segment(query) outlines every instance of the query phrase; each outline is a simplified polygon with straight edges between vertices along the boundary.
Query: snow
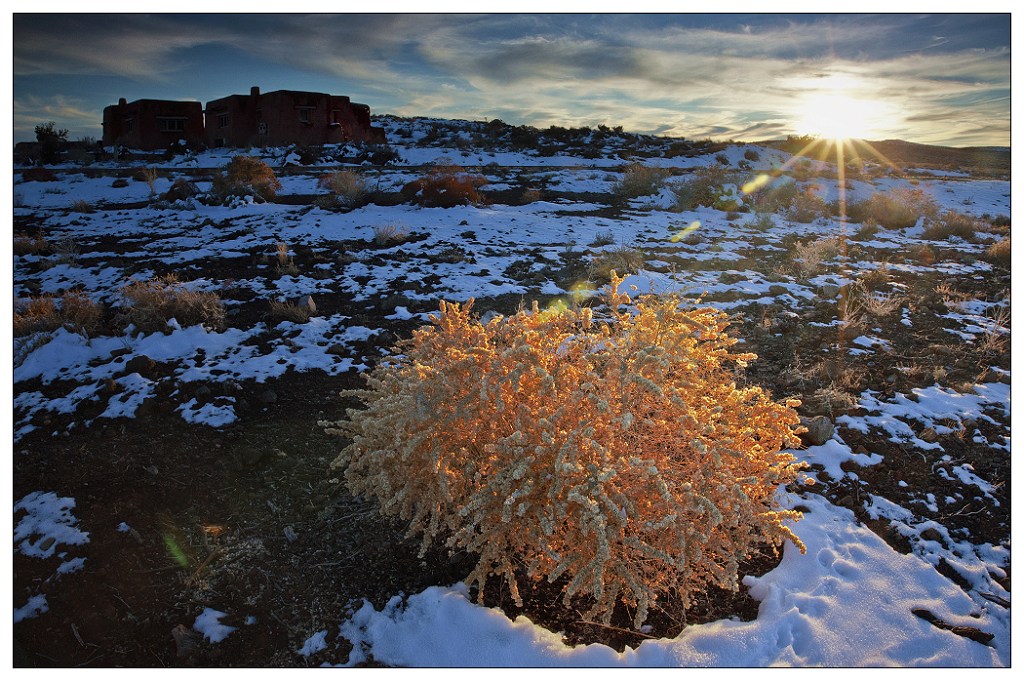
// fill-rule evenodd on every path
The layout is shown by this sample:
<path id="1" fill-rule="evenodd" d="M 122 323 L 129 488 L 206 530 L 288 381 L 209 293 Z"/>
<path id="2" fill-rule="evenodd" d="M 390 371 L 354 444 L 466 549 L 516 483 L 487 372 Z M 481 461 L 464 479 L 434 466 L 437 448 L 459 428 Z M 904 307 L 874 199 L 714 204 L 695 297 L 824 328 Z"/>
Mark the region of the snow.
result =
<path id="1" fill-rule="evenodd" d="M 799 499 L 808 510 L 798 529 L 808 551 L 802 555 L 789 543 L 780 566 L 760 578 L 744 578 L 752 596 L 761 602 L 756 620 L 749 622 L 727 620 L 686 627 L 675 640 L 648 640 L 620 654 L 604 645 L 565 646 L 558 635 L 539 628 L 522 616 L 512 621 L 499 611 L 470 603 L 465 586 L 431 587 L 407 598 L 396 596 L 379 612 L 367 603 L 342 625 L 340 633 L 354 645 L 348 666 L 372 656 L 375 661 L 399 666 L 570 667 L 648 666 L 731 667 L 798 666 L 862 667 L 869 666 L 996 666 L 1009 664 L 1009 617 L 1002 609 L 978 604 L 921 558 L 896 552 L 871 531 L 857 523 L 850 510 L 835 506 L 815 494 Z M 992 648 L 934 627 L 911 613 L 911 608 L 925 608 L 947 623 L 977 627 L 996 634 Z"/>
<path id="2" fill-rule="evenodd" d="M 54 555 L 61 545 L 78 546 L 88 543 L 90 534 L 75 527 L 79 521 L 70 511 L 77 505 L 73 498 L 59 497 L 53 492 L 34 492 L 27 495 L 15 504 L 14 509 L 15 517 L 21 510 L 25 513 L 16 524 L 13 539 L 19 551 L 25 555 L 37 558 L 47 558 Z"/>
<path id="3" fill-rule="evenodd" d="M 778 214 L 765 231 L 710 207 L 676 214 L 670 189 L 635 200 L 614 220 L 594 196 L 611 190 L 627 161 L 611 135 L 603 158 L 498 150 L 464 150 L 418 144 L 431 122 L 384 119 L 400 163 L 370 172 L 377 187 L 392 192 L 419 175 L 418 166 L 446 158 L 486 174 L 491 188 L 525 186 L 567 193 L 565 197 L 519 205 L 461 206 L 449 209 L 369 205 L 347 212 L 239 199 L 224 207 L 194 201 L 123 208 L 150 199 L 145 181 L 115 189 L 110 179 L 70 174 L 57 183 L 16 181 L 17 215 L 45 220 L 48 238 L 67 247 L 62 254 L 14 256 L 13 289 L 17 297 L 82 288 L 94 300 L 117 306 L 124 283 L 173 268 L 195 290 L 220 292 L 230 313 L 254 301 L 342 295 L 404 328 L 425 320 L 440 298 L 459 302 L 474 298 L 484 320 L 494 314 L 488 299 L 498 296 L 571 296 L 600 288 L 585 276 L 569 285 L 554 274 L 574 257 L 584 261 L 625 244 L 645 252 L 644 267 L 626 277 L 620 290 L 632 295 L 658 293 L 703 296 L 718 308 L 740 316 L 759 306 L 780 305 L 797 324 L 806 310 L 822 302 L 821 286 L 841 286 L 885 262 L 891 273 L 991 277 L 993 267 L 978 257 L 987 243 L 926 242 L 922 227 L 882 231 L 858 244 L 866 256 L 838 271 L 803 278 L 789 271 L 760 271 L 744 263 L 785 252 L 791 239 L 810 240 L 839 234 L 844 225 L 832 218 L 799 225 Z M 895 484 L 908 496 L 896 504 L 868 486 L 855 472 L 884 462 L 879 453 L 856 453 L 838 431 L 827 443 L 795 453 L 835 481 L 858 486 L 857 511 L 886 522 L 912 545 L 908 556 L 893 550 L 846 510 L 813 493 L 779 496 L 785 505 L 809 509 L 795 529 L 809 549 L 803 556 L 788 544 L 779 567 L 744 582 L 760 605 L 756 621 L 726 620 L 688 627 L 675 639 L 649 640 L 620 654 L 602 645 L 567 647 L 558 634 L 470 602 L 465 585 L 435 585 L 411 596 L 397 595 L 380 611 L 365 603 L 349 617 L 337 612 L 340 637 L 331 640 L 326 627 L 288 648 L 311 661 L 353 665 L 370 657 L 385 664 L 429 666 L 1009 666 L 1010 613 L 979 594 L 1010 597 L 997 580 L 1008 572 L 1010 546 L 977 542 L 947 519 L 974 497 L 996 503 L 1000 483 L 923 435 L 927 428 L 945 437 L 962 428 L 969 442 L 989 447 L 992 457 L 1010 457 L 1010 385 L 980 378 L 976 384 L 932 385 L 897 394 L 873 389 L 856 396 L 860 409 L 836 419 L 840 431 L 886 437 L 915 456 L 927 456 L 949 489 L 919 492 L 902 479 Z M 305 323 L 257 321 L 244 329 L 173 325 L 167 333 L 135 333 L 88 338 L 64 329 L 15 342 L 13 440 L 45 435 L 50 415 L 68 415 L 86 429 L 98 421 L 141 418 L 143 404 L 167 394 L 183 423 L 219 429 L 240 422 L 240 400 L 225 394 L 199 398 L 196 387 L 267 383 L 289 372 L 339 375 L 365 370 L 383 349 L 385 330 L 343 314 L 315 314 Z M 88 559 L 72 551 L 90 541 L 73 514 L 76 499 L 36 490 L 15 503 L 14 550 L 21 556 L 54 563 L 49 584 L 87 576 Z M 851 203 L 894 188 L 919 188 L 945 209 L 976 215 L 1010 215 L 1010 181 L 972 179 L 962 172 L 914 168 L 914 176 L 852 181 Z M 966 298 L 951 304 L 942 324 L 953 337 L 976 348 L 986 335 L 1009 337 L 1009 323 L 998 317 L 1009 301 Z M 735 168 L 753 150 L 752 174 L 781 167 L 792 159 L 782 151 L 738 143 L 719 152 Z M 717 153 L 643 159 L 645 165 L 673 169 L 673 183 L 717 162 Z M 275 275 L 272 260 L 278 243 L 328 257 L 296 273 Z M 15 593 L 14 622 L 45 615 L 61 591 Z M 844 350 L 876 359 L 893 351 L 895 340 L 874 329 L 853 339 Z M 989 647 L 940 629 L 910 613 L 922 607 L 949 624 L 971 626 L 996 635 Z M 222 166 L 234 152 L 216 148 L 159 165 L 177 172 Z M 214 644 L 237 630 L 220 622 L 225 613 L 207 606 L 192 625 Z M 386 248 L 374 246 L 374 226 L 402 225 L 416 240 Z M 284 193 L 319 194 L 316 171 L 282 176 Z M 901 262 L 901 255 L 924 243 L 936 247 L 937 263 Z M 298 161 L 292 150 L 254 150 L 278 167 Z M 127 363 L 144 355 L 162 366 L 154 375 L 126 371 Z M 207 264 L 228 260 L 241 274 L 229 286 Z M 819 176 L 816 191 L 828 201 L 838 196 L 838 181 Z M 934 569 L 943 560 L 971 586 L 965 591 Z M 897 323 L 912 328 L 919 312 L 902 307 Z M 66 211 L 78 199 L 98 208 L 93 214 Z M 355 644 L 349 658 L 334 652 L 342 638 Z M 617 244 L 601 248 L 587 246 L 609 232 Z M 816 330 L 838 329 L 841 319 L 812 322 Z M 154 190 L 165 192 L 173 178 L 160 177 Z M 1008 382 L 1009 366 L 989 370 Z M 526 281 L 508 273 L 516 267 L 530 274 Z M 392 134 L 409 126 L 411 139 Z M 229 287 L 247 293 L 230 300 Z M 455 246 L 466 258 L 447 257 Z M 123 521 L 117 532 L 134 531 Z"/>
<path id="4" fill-rule="evenodd" d="M 222 641 L 238 628 L 229 626 L 220 623 L 219 620 L 228 614 L 206 606 L 203 611 L 196 619 L 193 625 L 193 628 L 204 635 L 204 637 L 212 643 L 218 643 Z"/>

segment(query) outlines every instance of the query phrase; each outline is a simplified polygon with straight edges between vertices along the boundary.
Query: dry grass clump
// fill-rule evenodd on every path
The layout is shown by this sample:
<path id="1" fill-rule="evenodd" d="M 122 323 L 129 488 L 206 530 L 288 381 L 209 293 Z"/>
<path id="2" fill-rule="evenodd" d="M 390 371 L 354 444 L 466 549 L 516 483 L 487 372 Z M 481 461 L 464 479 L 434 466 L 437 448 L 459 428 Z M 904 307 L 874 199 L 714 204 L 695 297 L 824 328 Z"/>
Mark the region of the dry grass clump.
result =
<path id="1" fill-rule="evenodd" d="M 934 218 L 938 211 L 938 207 L 932 198 L 920 189 L 895 188 L 887 192 L 875 192 L 868 200 L 848 205 L 847 212 L 852 222 L 863 222 L 868 219 L 872 219 L 879 225 L 888 229 L 901 229 L 915 226 L 921 217 Z"/>
<path id="2" fill-rule="evenodd" d="M 14 255 L 24 255 L 37 254 L 49 249 L 49 245 L 40 232 L 36 236 L 18 235 L 14 236 L 12 249 Z"/>
<path id="3" fill-rule="evenodd" d="M 611 190 L 614 200 L 621 203 L 633 198 L 655 194 L 663 187 L 665 180 L 671 175 L 667 169 L 646 166 L 642 163 L 636 162 L 628 165 L 625 169 L 622 177 L 612 186 Z"/>
<path id="4" fill-rule="evenodd" d="M 935 220 L 931 220 L 921 235 L 923 239 L 932 240 L 943 240 L 956 237 L 966 241 L 972 241 L 979 228 L 979 222 L 975 217 L 952 210 L 946 210 Z"/>
<path id="5" fill-rule="evenodd" d="M 827 216 L 829 212 L 828 205 L 812 188 L 809 187 L 795 195 L 788 209 L 788 217 L 796 222 L 804 224 L 812 222 L 819 218 Z"/>
<path id="6" fill-rule="evenodd" d="M 120 323 L 126 326 L 132 324 L 137 330 L 146 333 L 161 332 L 169 330 L 168 321 L 174 319 L 182 328 L 200 324 L 216 329 L 223 328 L 225 317 L 224 307 L 217 293 L 191 290 L 178 281 L 175 275 L 171 274 L 145 281 L 134 281 L 121 289 L 124 307 L 119 317 Z"/>
<path id="7" fill-rule="evenodd" d="M 83 199 L 79 199 L 72 202 L 70 209 L 72 212 L 85 213 L 92 213 L 96 211 L 89 201 Z"/>
<path id="8" fill-rule="evenodd" d="M 698 168 L 693 174 L 691 178 L 675 186 L 673 190 L 676 195 L 676 204 L 674 209 L 678 212 L 694 210 L 698 207 L 715 207 L 721 198 L 726 185 L 735 184 L 734 173 L 724 166 L 718 165 Z"/>
<path id="9" fill-rule="evenodd" d="M 365 180 L 359 173 L 349 170 L 339 170 L 321 176 L 317 182 L 320 187 L 328 190 L 335 206 L 343 208 L 354 208 L 363 204 L 368 193 L 368 189 Z"/>
<path id="10" fill-rule="evenodd" d="M 712 584 L 738 590 L 738 564 L 766 542 L 774 548 L 788 539 L 805 548 L 786 523 L 801 518 L 801 512 L 779 509 L 774 499 L 777 486 L 796 480 L 800 466 L 781 448 L 795 444 L 796 401 L 777 405 L 758 387 L 737 388 L 734 371 L 755 356 L 732 352 L 725 313 L 709 308 L 683 310 L 677 298 L 631 300 L 615 292 L 622 279 L 613 276 L 606 317 L 598 319 L 590 308 L 524 311 L 482 324 L 470 315 L 471 305 L 441 303 L 441 312 L 368 376 L 369 389 L 354 391 L 366 408 L 348 410 L 348 421 L 321 424 L 351 440 L 332 465 L 343 470 L 351 493 L 378 500 L 382 513 L 409 521 L 409 535 L 422 535 L 422 552 L 435 540 L 479 557 L 467 583 L 481 586 L 493 575 L 503 578 L 516 602 L 522 604 L 516 578 L 564 582 L 564 603 L 581 594 L 592 605 L 585 616 L 609 621 L 617 602 L 635 611 L 634 625 L 640 627 L 661 594 L 676 592 L 688 606 L 694 593 Z"/>
<path id="11" fill-rule="evenodd" d="M 613 249 L 603 251 L 592 257 L 589 266 L 589 273 L 591 280 L 599 282 L 610 281 L 615 273 L 632 274 L 640 271 L 645 263 L 645 255 L 642 250 L 625 244 L 621 244 Z"/>
<path id="12" fill-rule="evenodd" d="M 299 324 L 308 322 L 311 315 L 311 311 L 308 305 L 300 304 L 287 301 L 269 300 L 269 309 L 266 316 L 269 321 L 274 322 L 287 321 Z"/>
<path id="13" fill-rule="evenodd" d="M 439 160 L 424 176 L 407 184 L 401 192 L 406 199 L 415 201 L 419 206 L 428 207 L 449 208 L 459 205 L 479 205 L 485 202 L 478 189 L 488 182 L 482 175 L 468 173 L 461 167 L 446 160 Z"/>
<path id="14" fill-rule="evenodd" d="M 374 241 L 376 245 L 384 247 L 391 246 L 403 243 L 409 239 L 410 234 L 406 228 L 398 224 L 391 223 L 387 224 L 373 226 Z"/>
<path id="15" fill-rule="evenodd" d="M 33 181 L 40 182 L 55 182 L 59 179 L 50 169 L 41 166 L 24 169 L 22 172 L 22 180 L 25 182 Z"/>
<path id="16" fill-rule="evenodd" d="M 1011 264 L 1011 252 L 1010 237 L 999 241 L 993 244 L 986 249 L 984 258 L 991 263 L 1009 268 Z"/>
<path id="17" fill-rule="evenodd" d="M 50 333 L 62 327 L 88 337 L 95 333 L 100 323 L 104 308 L 79 291 L 69 291 L 59 297 L 47 296 L 32 297 L 22 300 L 16 300 L 14 305 L 13 336 L 20 337 L 40 333 Z"/>
<path id="18" fill-rule="evenodd" d="M 799 274 L 803 276 L 810 276 L 816 273 L 825 262 L 838 256 L 841 250 L 841 243 L 839 237 L 829 237 L 806 243 L 798 241 L 794 247 L 793 260 Z"/>
<path id="19" fill-rule="evenodd" d="M 259 159 L 247 156 L 234 156 L 226 166 L 224 172 L 218 172 L 213 177 L 213 192 L 220 197 L 239 196 L 252 196 L 268 201 L 274 198 L 281 185 L 271 167 Z"/>

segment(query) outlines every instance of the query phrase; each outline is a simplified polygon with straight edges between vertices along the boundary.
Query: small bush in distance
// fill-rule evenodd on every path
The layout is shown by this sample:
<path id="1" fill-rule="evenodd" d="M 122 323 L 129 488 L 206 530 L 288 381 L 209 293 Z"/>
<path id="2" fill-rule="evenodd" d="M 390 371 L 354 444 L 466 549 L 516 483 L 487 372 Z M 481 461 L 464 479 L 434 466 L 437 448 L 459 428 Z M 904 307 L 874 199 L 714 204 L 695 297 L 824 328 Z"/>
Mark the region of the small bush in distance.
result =
<path id="1" fill-rule="evenodd" d="M 181 327 L 203 324 L 215 329 L 223 328 L 225 313 L 223 304 L 216 293 L 191 290 L 187 288 L 173 275 L 165 275 L 155 279 L 143 281 L 134 281 L 121 289 L 123 308 L 118 321 L 123 325 L 133 324 L 137 330 L 145 333 L 162 332 L 168 330 L 168 321 L 174 318 Z"/>
<path id="2" fill-rule="evenodd" d="M 319 186 L 330 191 L 336 206 L 343 208 L 354 208 L 362 205 L 368 192 L 365 180 L 359 173 L 349 170 L 339 170 L 321 176 L 318 181 Z"/>
<path id="3" fill-rule="evenodd" d="M 606 282 L 611 280 L 615 273 L 632 274 L 640 271 L 645 263 L 645 256 L 642 250 L 625 244 L 621 244 L 615 248 L 603 251 L 592 257 L 589 267 L 589 275 L 592 280 L 599 282 Z"/>
<path id="4" fill-rule="evenodd" d="M 849 219 L 854 222 L 862 222 L 870 218 L 876 221 L 879 225 L 888 229 L 901 229 L 915 226 L 921 217 L 933 218 L 937 212 L 937 207 L 933 199 L 920 189 L 896 188 L 888 192 L 876 192 L 866 201 L 850 204 L 847 209 Z"/>
<path id="5" fill-rule="evenodd" d="M 826 202 L 815 192 L 811 188 L 807 188 L 803 191 L 798 193 L 789 208 L 788 215 L 794 221 L 800 223 L 809 223 L 828 214 L 828 207 Z"/>
<path id="6" fill-rule="evenodd" d="M 478 189 L 488 182 L 482 175 L 468 173 L 463 168 L 445 160 L 439 160 L 424 176 L 405 185 L 401 192 L 406 199 L 415 201 L 419 205 L 425 207 L 450 208 L 459 205 L 481 205 L 484 201 Z"/>
<path id="7" fill-rule="evenodd" d="M 611 188 L 614 200 L 620 204 L 630 199 L 655 194 L 661 189 L 670 173 L 666 169 L 646 166 L 641 163 L 631 163 L 626 168 L 622 176 Z"/>
<path id="8" fill-rule="evenodd" d="M 935 220 L 930 220 L 927 226 L 922 233 L 922 238 L 929 240 L 942 240 L 955 237 L 968 241 L 973 240 L 979 227 L 979 221 L 972 216 L 964 214 L 954 210 L 946 210 Z"/>
<path id="9" fill-rule="evenodd" d="M 738 564 L 766 543 L 774 548 L 788 538 L 804 551 L 804 546 L 785 522 L 800 519 L 800 512 L 779 509 L 774 500 L 777 486 L 796 480 L 800 466 L 782 447 L 795 445 L 796 401 L 778 405 L 758 387 L 737 388 L 733 372 L 755 356 L 732 352 L 725 313 L 712 309 L 682 309 L 678 298 L 643 298 L 634 303 L 616 290 L 622 280 L 613 276 L 604 319 L 587 308 L 524 311 L 483 324 L 471 317 L 470 307 L 441 302 L 441 312 L 368 375 L 369 389 L 351 392 L 363 400 L 365 409 L 349 409 L 347 421 L 321 424 L 351 440 L 332 465 L 343 470 L 351 493 L 378 501 L 382 513 L 410 521 L 409 536 L 422 535 L 422 552 L 436 539 L 480 558 L 466 582 L 481 586 L 492 576 L 503 578 L 516 602 L 522 604 L 516 577 L 553 582 L 564 577 L 564 603 L 580 594 L 592 604 L 585 616 L 608 622 L 618 601 L 635 609 L 634 625 L 640 627 L 661 594 L 676 592 L 688 607 L 694 593 L 712 584 L 738 590 Z"/>
<path id="10" fill-rule="evenodd" d="M 264 162 L 257 158 L 246 156 L 234 156 L 226 166 L 224 172 L 215 174 L 213 178 L 213 192 L 222 197 L 250 195 L 268 201 L 274 198 L 281 186 L 272 168 Z"/>
<path id="11" fill-rule="evenodd" d="M 676 195 L 676 204 L 674 210 L 678 212 L 694 210 L 699 206 L 714 207 L 721 197 L 725 185 L 734 183 L 733 173 L 723 166 L 713 165 L 697 169 L 691 178 L 675 186 L 673 190 Z"/>
<path id="12" fill-rule="evenodd" d="M 45 167 L 40 166 L 38 167 L 28 168 L 22 171 L 22 180 L 26 182 L 32 181 L 41 182 L 55 182 L 59 179 L 52 171 Z"/>

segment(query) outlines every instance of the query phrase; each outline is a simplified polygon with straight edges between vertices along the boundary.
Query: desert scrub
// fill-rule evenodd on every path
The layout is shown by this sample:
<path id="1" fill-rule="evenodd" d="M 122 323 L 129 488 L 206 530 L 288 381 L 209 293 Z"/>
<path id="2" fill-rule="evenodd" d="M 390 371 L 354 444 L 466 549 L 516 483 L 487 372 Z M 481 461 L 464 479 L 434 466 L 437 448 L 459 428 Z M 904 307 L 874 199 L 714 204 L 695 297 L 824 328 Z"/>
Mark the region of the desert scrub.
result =
<path id="1" fill-rule="evenodd" d="M 868 219 L 872 219 L 879 225 L 888 229 L 901 229 L 915 226 L 921 217 L 934 218 L 938 210 L 934 200 L 921 189 L 911 189 L 897 188 L 887 192 L 876 192 L 867 200 L 849 205 L 847 211 L 849 219 L 853 222 L 863 222 Z"/>
<path id="2" fill-rule="evenodd" d="M 378 246 L 387 247 L 403 243 L 409 239 L 410 235 L 407 229 L 403 226 L 392 223 L 377 225 L 373 226 L 373 241 Z"/>
<path id="3" fill-rule="evenodd" d="M 213 177 L 213 193 L 220 198 L 250 196 L 267 201 L 273 199 L 281 186 L 272 168 L 264 162 L 256 158 L 247 156 L 234 156 L 226 166 L 224 172 L 218 172 Z"/>
<path id="4" fill-rule="evenodd" d="M 441 159 L 422 177 L 405 185 L 401 192 L 404 197 L 424 207 L 450 208 L 459 205 L 481 205 L 484 201 L 478 189 L 488 182 L 483 176 L 471 173 L 445 159 Z"/>
<path id="5" fill-rule="evenodd" d="M 76 291 L 69 291 L 59 297 L 43 296 L 14 301 L 13 336 L 20 337 L 40 333 L 51 333 L 61 327 L 89 338 L 98 329 L 103 313 L 103 307 L 83 293 Z"/>
<path id="6" fill-rule="evenodd" d="M 562 581 L 565 604 L 577 595 L 590 598 L 588 617 L 599 617 L 607 624 L 618 601 L 635 610 L 634 625 L 640 627 L 661 594 L 676 592 L 688 607 L 692 595 L 711 584 L 738 590 L 738 563 L 766 544 L 774 549 L 787 539 L 805 548 L 786 523 L 802 517 L 798 511 L 779 509 L 774 497 L 779 486 L 796 480 L 800 466 L 783 448 L 795 444 L 796 402 L 775 403 L 758 387 L 737 388 L 734 372 L 755 356 L 732 352 L 725 314 L 712 308 L 682 309 L 679 298 L 641 298 L 635 304 L 617 290 L 622 280 L 613 276 L 603 318 L 587 307 L 541 311 L 536 305 L 509 318 L 494 317 L 484 325 L 470 315 L 471 301 L 464 306 L 442 302 L 439 314 L 369 373 L 367 390 L 351 391 L 366 407 L 348 410 L 348 420 L 322 425 L 351 440 L 332 465 L 343 470 L 351 493 L 378 501 L 382 513 L 409 521 L 409 536 L 422 535 L 421 553 L 438 539 L 453 551 L 465 551 L 479 558 L 466 583 L 481 586 L 493 575 L 503 578 L 516 602 L 522 604 L 516 579 Z"/>
<path id="7" fill-rule="evenodd" d="M 828 207 L 826 202 L 811 187 L 807 187 L 796 195 L 789 207 L 788 213 L 788 217 L 792 220 L 799 223 L 810 223 L 819 218 L 824 217 L 828 214 Z"/>
<path id="8" fill-rule="evenodd" d="M 659 193 L 670 173 L 665 169 L 645 166 L 641 163 L 631 163 L 625 169 L 621 178 L 613 184 L 611 191 L 615 202 L 624 203 L 630 199 Z"/>
<path id="9" fill-rule="evenodd" d="M 674 210 L 678 212 L 694 210 L 700 206 L 713 207 L 721 198 L 726 185 L 735 184 L 734 174 L 724 166 L 714 165 L 697 169 L 691 178 L 675 186 L 673 190 L 676 195 L 676 203 Z"/>
<path id="10" fill-rule="evenodd" d="M 614 248 L 600 252 L 592 257 L 589 264 L 589 275 L 592 281 L 603 282 L 610 281 L 616 272 L 631 274 L 641 271 L 645 263 L 645 254 L 638 248 L 624 244 L 620 244 Z"/>
<path id="11" fill-rule="evenodd" d="M 339 170 L 321 176 L 317 182 L 320 187 L 329 191 L 329 196 L 334 207 L 341 208 L 355 208 L 363 204 L 368 193 L 368 189 L 365 180 L 359 173 L 349 170 Z"/>
<path id="12" fill-rule="evenodd" d="M 987 248 L 984 257 L 990 263 L 1009 268 L 1011 263 L 1011 247 L 1010 238 L 1006 238 L 994 243 Z"/>
<path id="13" fill-rule="evenodd" d="M 946 210 L 936 219 L 930 220 L 922 233 L 921 238 L 929 240 L 944 240 L 954 237 L 967 241 L 973 241 L 980 226 L 979 221 L 972 216 L 964 214 L 954 210 Z"/>
<path id="14" fill-rule="evenodd" d="M 841 253 L 842 243 L 838 237 L 830 237 L 828 238 L 820 238 L 812 242 L 803 242 L 799 241 L 795 244 L 793 252 L 793 260 L 797 270 L 800 275 L 807 277 L 817 273 L 824 263 L 837 257 Z"/>
<path id="15" fill-rule="evenodd" d="M 225 316 L 224 306 L 216 293 L 191 290 L 177 280 L 174 275 L 167 275 L 151 280 L 132 282 L 121 289 L 123 308 L 117 320 L 122 326 L 134 325 L 135 329 L 144 333 L 163 332 L 170 328 L 169 322 L 172 318 L 182 327 L 203 324 L 215 329 L 223 328 Z"/>

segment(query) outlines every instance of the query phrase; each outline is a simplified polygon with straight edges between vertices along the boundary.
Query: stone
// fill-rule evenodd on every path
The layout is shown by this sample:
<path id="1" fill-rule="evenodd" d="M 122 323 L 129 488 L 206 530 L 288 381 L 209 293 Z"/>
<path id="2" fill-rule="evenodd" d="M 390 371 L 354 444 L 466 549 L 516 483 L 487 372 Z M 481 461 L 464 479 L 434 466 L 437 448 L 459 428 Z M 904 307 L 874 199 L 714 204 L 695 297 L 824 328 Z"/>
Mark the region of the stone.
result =
<path id="1" fill-rule="evenodd" d="M 806 428 L 807 432 L 800 434 L 800 438 L 805 447 L 818 446 L 823 444 L 832 438 L 835 428 L 833 423 L 827 416 L 818 416 L 808 419 L 801 416 L 800 424 Z"/>
<path id="2" fill-rule="evenodd" d="M 818 293 L 821 298 L 830 300 L 838 296 L 841 290 L 840 286 L 832 284 L 823 284 L 819 286 Z"/>
<path id="3" fill-rule="evenodd" d="M 268 389 L 262 391 L 257 395 L 257 399 L 264 404 L 274 404 L 277 400 L 277 394 L 273 390 L 268 388 Z"/>
<path id="4" fill-rule="evenodd" d="M 156 366 L 156 362 L 145 355 L 137 355 L 126 362 L 125 368 L 128 373 L 137 373 L 143 376 L 147 376 L 147 374 L 151 373 Z"/>

